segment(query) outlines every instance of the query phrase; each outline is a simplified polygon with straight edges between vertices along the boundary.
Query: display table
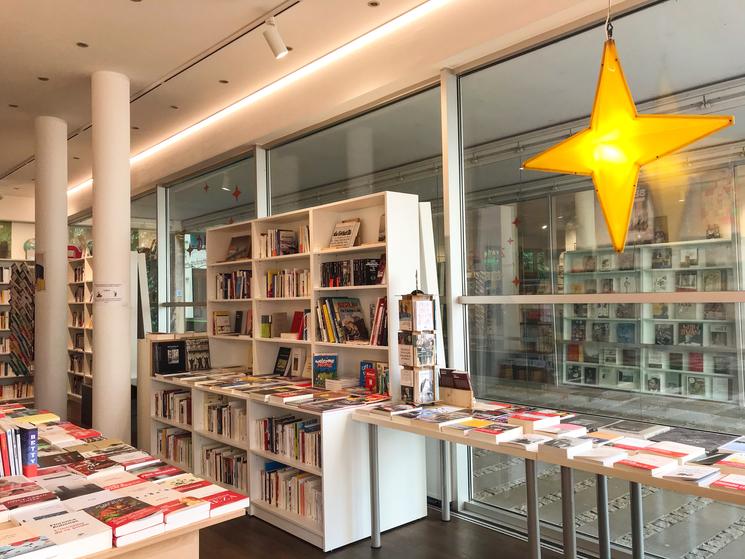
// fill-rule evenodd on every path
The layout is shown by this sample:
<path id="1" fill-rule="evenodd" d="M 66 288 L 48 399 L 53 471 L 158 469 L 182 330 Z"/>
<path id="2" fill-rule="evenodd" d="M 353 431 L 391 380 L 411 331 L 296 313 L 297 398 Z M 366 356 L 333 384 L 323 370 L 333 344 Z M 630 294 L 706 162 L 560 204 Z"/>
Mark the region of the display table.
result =
<path id="1" fill-rule="evenodd" d="M 109 559 L 120 556 L 124 559 L 151 559 L 155 557 L 159 559 L 199 559 L 199 532 L 203 529 L 226 521 L 245 516 L 245 509 L 222 515 L 176 529 L 148 539 L 120 548 L 115 547 L 98 553 L 84 556 L 83 559 Z"/>
<path id="2" fill-rule="evenodd" d="M 576 541 L 574 521 L 574 494 L 573 469 L 597 475 L 599 539 L 601 559 L 610 559 L 610 545 L 608 511 L 607 476 L 630 482 L 632 527 L 632 552 L 635 559 L 644 557 L 642 504 L 641 489 L 642 484 L 662 489 L 739 505 L 745 505 L 745 491 L 741 494 L 716 488 L 699 486 L 695 484 L 655 477 L 647 474 L 618 469 L 571 459 L 541 460 L 561 467 L 564 550 L 565 557 L 576 558 Z M 367 424 L 369 428 L 372 520 L 372 545 L 377 548 L 381 545 L 379 524 L 376 525 L 376 516 L 379 512 L 378 497 L 379 477 L 377 469 L 377 446 L 378 428 L 383 428 L 415 434 L 441 441 L 443 521 L 449 519 L 448 505 L 450 501 L 449 448 L 450 443 L 461 444 L 525 460 L 527 499 L 527 526 L 531 559 L 538 559 L 541 553 L 536 468 L 539 453 L 492 443 L 474 440 L 462 435 L 443 433 L 437 428 L 395 422 L 391 418 L 370 413 L 364 409 L 354 413 L 354 420 Z"/>

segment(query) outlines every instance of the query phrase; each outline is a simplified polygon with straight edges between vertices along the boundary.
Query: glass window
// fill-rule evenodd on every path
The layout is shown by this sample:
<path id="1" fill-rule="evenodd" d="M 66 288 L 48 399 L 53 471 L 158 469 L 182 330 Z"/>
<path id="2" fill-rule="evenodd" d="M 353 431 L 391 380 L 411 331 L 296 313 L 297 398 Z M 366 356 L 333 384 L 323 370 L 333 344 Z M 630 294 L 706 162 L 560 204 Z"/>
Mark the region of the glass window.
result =
<path id="1" fill-rule="evenodd" d="M 440 102 L 440 87 L 435 87 L 281 146 L 270 150 L 271 212 L 275 214 L 382 191 L 393 191 L 417 194 L 420 200 L 431 202 L 439 288 L 442 301 L 445 293 L 445 274 L 444 222 L 442 210 L 442 176 Z M 443 320 L 446 321 L 446 310 L 443 306 Z"/>
<path id="2" fill-rule="evenodd" d="M 168 310 L 168 324 L 160 326 L 173 332 L 206 331 L 206 229 L 213 226 L 256 218 L 256 185 L 253 156 L 241 160 L 168 186 L 167 191 L 168 237 L 169 249 L 167 301 L 165 305 Z"/>
<path id="3" fill-rule="evenodd" d="M 132 199 L 131 206 L 131 250 L 143 255 L 146 268 L 150 311 L 151 331 L 158 332 L 157 320 L 158 314 L 158 277 L 157 254 L 157 197 L 155 192 Z"/>
<path id="4" fill-rule="evenodd" d="M 742 243 L 745 154 L 745 96 L 741 91 L 742 59 L 730 55 L 745 48 L 745 38 L 731 29 L 745 24 L 745 12 L 737 0 L 665 1 L 615 20 L 614 35 L 627 80 L 640 113 L 734 114 L 736 124 L 642 170 L 632 212 L 626 250 L 618 255 L 612 250 L 604 219 L 589 178 L 521 170 L 523 161 L 586 127 L 594 96 L 605 30 L 601 26 L 460 78 L 466 223 L 467 295 L 527 297 L 468 305 L 469 363 L 478 396 L 732 433 L 745 430 L 741 305 L 728 302 L 721 292 L 742 290 Z M 510 462 L 487 453 L 473 453 L 473 498 L 481 502 L 517 510 L 525 504 L 520 486 L 507 487 L 503 478 L 481 472 L 509 472 Z M 670 531 L 660 529 L 648 544 L 648 552 L 667 557 L 691 556 L 707 542 L 698 533 L 676 540 Z M 652 490 L 645 497 L 667 518 L 692 501 Z M 542 473 L 544 497 L 553 493 L 557 473 Z M 733 508 L 716 504 L 723 514 L 714 531 L 727 528 Z M 618 532 L 615 543 L 628 545 L 628 534 Z M 585 490 L 592 480 L 577 480 Z M 704 513 L 693 510 L 690 522 Z M 533 295 L 543 295 L 539 302 L 529 300 Z"/>

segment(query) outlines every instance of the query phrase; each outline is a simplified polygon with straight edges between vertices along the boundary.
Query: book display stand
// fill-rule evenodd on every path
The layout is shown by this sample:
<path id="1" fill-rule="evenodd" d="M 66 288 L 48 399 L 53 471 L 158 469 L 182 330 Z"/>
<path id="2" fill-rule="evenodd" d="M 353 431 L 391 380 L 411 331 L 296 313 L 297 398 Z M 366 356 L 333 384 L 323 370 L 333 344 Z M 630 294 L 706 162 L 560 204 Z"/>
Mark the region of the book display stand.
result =
<path id="1" fill-rule="evenodd" d="M 414 289 L 419 265 L 418 196 L 391 192 L 381 193 L 207 230 L 207 311 L 211 366 L 215 368 L 241 366 L 257 375 L 270 374 L 279 368 L 296 376 L 310 377 L 314 355 L 332 355 L 336 370 L 330 377 L 357 387 L 363 363 L 385 363 L 389 371 L 386 381 L 394 400 L 400 392 L 397 297 Z M 181 439 L 188 438 L 192 451 L 190 464 L 177 463 L 215 482 L 205 474 L 204 454 L 219 445 L 234 449 L 234 456 L 247 458 L 248 486 L 229 488 L 250 495 L 252 514 L 327 551 L 370 536 L 368 430 L 352 419 L 354 408 L 318 412 L 200 386 L 140 375 L 140 385 L 148 382 L 150 393 L 180 389 L 179 402 L 190 399 L 192 424 L 168 420 L 148 409 L 149 426 L 140 425 L 140 432 L 150 433 L 151 453 L 166 427 L 176 428 Z M 381 498 L 384 508 L 380 527 L 386 530 L 426 516 L 425 441 L 404 433 L 392 432 L 379 437 L 380 467 L 386 480 Z M 266 450 L 260 425 L 290 415 L 320 426 L 320 460 L 316 465 Z M 264 498 L 265 476 L 281 467 L 295 468 L 299 479 L 320 488 L 321 502 L 314 520 L 272 504 Z M 225 404 L 245 420 L 247 437 L 240 439 L 218 435 L 208 428 L 208 408 Z M 348 230 L 356 239 L 340 239 L 341 223 L 352 223 Z M 140 369 L 152 353 L 140 346 Z M 329 313 L 338 312 L 336 324 L 328 323 Z M 418 472 L 413 477 L 400 472 Z M 356 310 L 341 316 L 349 307 Z"/>

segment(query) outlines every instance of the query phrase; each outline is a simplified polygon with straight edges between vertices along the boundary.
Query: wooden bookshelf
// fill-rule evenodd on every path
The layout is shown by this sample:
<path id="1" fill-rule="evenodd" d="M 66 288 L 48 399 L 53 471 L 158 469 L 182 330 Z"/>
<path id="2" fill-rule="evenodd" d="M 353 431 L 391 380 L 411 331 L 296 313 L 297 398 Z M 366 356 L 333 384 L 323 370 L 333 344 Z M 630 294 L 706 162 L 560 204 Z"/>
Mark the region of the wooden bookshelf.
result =
<path id="1" fill-rule="evenodd" d="M 258 374 L 272 372 L 280 346 L 304 348 L 308 360 L 315 353 L 337 353 L 339 378 L 358 378 L 360 360 L 389 361 L 390 389 L 395 398 L 400 391 L 397 343 L 398 321 L 397 302 L 400 295 L 413 291 L 419 266 L 418 197 L 407 194 L 386 192 L 207 230 L 207 313 L 212 367 L 249 366 Z M 150 417 L 151 392 L 180 386 L 191 392 L 193 426 L 189 426 L 192 438 L 194 473 L 201 476 L 201 456 L 203 448 L 223 444 L 247 452 L 251 513 L 328 552 L 370 536 L 368 445 L 368 429 L 352 419 L 353 409 L 318 414 L 287 405 L 261 402 L 244 395 L 229 395 L 203 387 L 192 387 L 185 383 L 161 381 L 140 372 L 140 399 L 147 393 L 147 403 L 140 406 L 139 417 Z M 381 432 L 381 469 L 390 488 L 382 498 L 381 524 L 384 531 L 426 516 L 425 448 L 423 439 L 398 432 Z M 365 311 L 381 296 L 388 296 L 388 346 L 322 343 L 317 327 L 315 309 L 320 298 L 336 296 L 357 297 Z M 275 461 L 321 478 L 324 517 L 319 523 L 277 508 L 260 500 L 261 472 L 267 462 Z M 290 414 L 321 420 L 321 466 L 308 465 L 261 449 L 256 437 L 256 421 Z M 383 284 L 330 289 L 321 287 L 321 264 L 328 261 L 375 257 L 386 256 L 386 272 Z M 212 393 L 246 403 L 248 441 L 234 441 L 207 431 L 203 420 L 205 401 Z M 292 316 L 294 311 L 311 310 L 307 341 L 260 337 L 260 316 L 282 311 Z M 296 229 L 309 227 L 309 245 L 305 253 L 258 258 L 260 235 L 271 229 Z M 296 297 L 267 298 L 263 278 L 267 271 L 287 268 L 309 269 L 310 277 L 309 293 Z M 248 268 L 252 271 L 250 300 L 222 300 L 216 292 L 217 275 Z M 230 312 L 230 324 L 234 324 L 236 310 L 252 313 L 253 335 L 212 335 L 214 311 Z M 360 246 L 338 250 L 327 249 L 335 223 L 353 217 L 361 219 Z M 253 258 L 224 262 L 232 237 L 251 235 Z M 150 339 L 140 346 L 140 368 L 149 371 Z M 156 426 L 162 426 L 162 419 L 156 418 L 147 425 L 139 424 L 140 432 L 150 432 L 153 445 Z M 386 241 L 378 241 L 381 218 L 385 225 Z"/>

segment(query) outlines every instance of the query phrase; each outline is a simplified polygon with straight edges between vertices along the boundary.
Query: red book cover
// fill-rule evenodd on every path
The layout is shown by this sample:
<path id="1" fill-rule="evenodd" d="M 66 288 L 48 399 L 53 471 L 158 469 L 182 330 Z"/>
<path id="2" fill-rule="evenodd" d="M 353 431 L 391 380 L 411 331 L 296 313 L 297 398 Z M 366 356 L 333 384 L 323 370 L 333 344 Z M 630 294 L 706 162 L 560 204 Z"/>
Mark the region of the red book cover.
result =
<path id="1" fill-rule="evenodd" d="M 107 456 L 99 455 L 84 460 L 72 463 L 67 465 L 67 469 L 73 472 L 87 477 L 92 475 L 110 470 L 112 471 L 124 469 L 121 465 L 111 460 Z"/>
<path id="2" fill-rule="evenodd" d="M 222 506 L 228 505 L 246 499 L 246 496 L 228 490 L 220 492 L 204 497 L 200 497 L 201 500 L 206 501 L 210 503 L 210 509 L 213 510 Z"/>
<path id="3" fill-rule="evenodd" d="M 116 535 L 118 529 L 130 523 L 153 515 L 159 513 L 158 508 L 147 504 L 134 498 L 125 496 L 90 507 L 83 510 L 95 518 L 111 527 Z"/>
<path id="4" fill-rule="evenodd" d="M 376 369 L 367 367 L 365 370 L 365 388 L 373 393 L 377 393 L 377 378 Z"/>
<path id="5" fill-rule="evenodd" d="M 703 372 L 704 368 L 704 358 L 703 353 L 697 352 L 690 352 L 688 356 L 689 362 L 689 370 L 693 372 Z"/>
<path id="6" fill-rule="evenodd" d="M 3 475 L 7 476 L 11 475 L 10 466 L 10 462 L 7 441 L 7 435 L 5 431 L 0 431 L 0 452 L 2 453 L 3 471 Z"/>
<path id="7" fill-rule="evenodd" d="M 293 333 L 298 333 L 302 331 L 303 323 L 303 316 L 304 316 L 302 311 L 295 311 L 292 320 L 290 332 Z"/>
<path id="8" fill-rule="evenodd" d="M 147 467 L 136 470 L 136 475 L 141 479 L 148 481 L 155 481 L 179 475 L 185 473 L 184 471 L 177 467 L 169 465 L 156 465 L 151 467 Z"/>
<path id="9" fill-rule="evenodd" d="M 618 463 L 636 468 L 647 470 L 653 470 L 656 466 L 644 462 L 640 462 L 632 459 L 625 459 L 618 462 Z"/>

